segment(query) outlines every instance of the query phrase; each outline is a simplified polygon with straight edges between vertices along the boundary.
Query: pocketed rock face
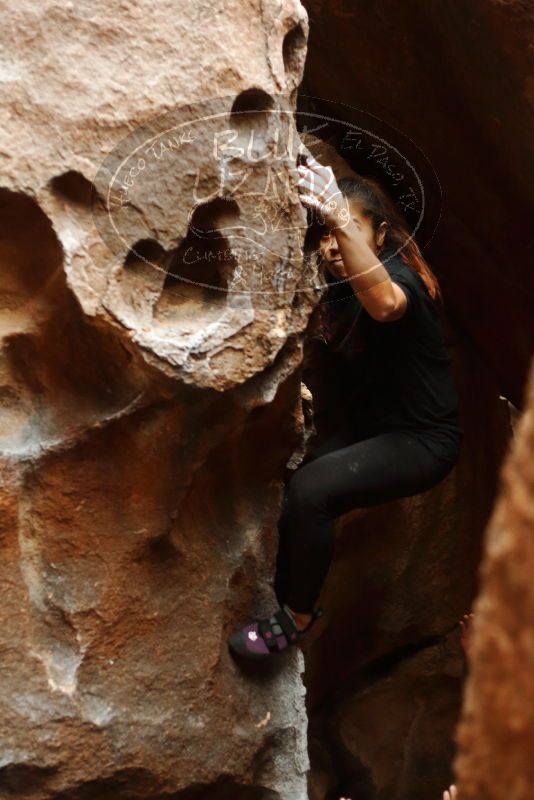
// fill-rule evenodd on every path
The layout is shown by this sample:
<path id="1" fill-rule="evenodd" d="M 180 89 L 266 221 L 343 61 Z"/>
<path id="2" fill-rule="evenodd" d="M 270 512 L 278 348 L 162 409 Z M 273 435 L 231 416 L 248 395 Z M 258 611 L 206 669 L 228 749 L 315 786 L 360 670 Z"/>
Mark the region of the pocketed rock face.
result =
<path id="1" fill-rule="evenodd" d="M 306 798 L 307 757 L 301 653 L 248 675 L 227 653 L 227 636 L 239 625 L 273 608 L 274 531 L 285 465 L 302 446 L 304 431 L 300 394 L 301 339 L 316 295 L 303 287 L 300 232 L 306 220 L 302 207 L 287 193 L 274 199 L 264 187 L 271 171 L 281 175 L 286 191 L 295 179 L 295 153 L 271 153 L 277 118 L 270 111 L 293 108 L 308 32 L 306 13 L 296 0 L 243 5 L 153 3 L 143 0 L 133 3 L 1 3 L 4 25 L 1 223 L 2 313 L 0 384 L 2 441 L 1 547 L 2 551 L 0 797 L 72 800 L 119 798 Z M 197 125 L 197 137 L 163 140 L 170 129 L 216 109 L 225 128 L 238 130 L 237 149 L 226 160 L 214 158 L 214 124 Z M 247 268 L 238 233 L 261 258 L 261 280 Z M 125 158 L 121 194 L 110 201 L 108 191 Z M 127 160 L 144 145 L 145 169 Z M 202 258 L 187 262 L 183 253 L 196 244 Z M 269 215 L 275 205 L 287 224 L 275 226 Z M 249 157 L 244 146 L 254 129 L 256 137 Z M 246 193 L 231 182 L 247 178 Z M 291 124 L 278 122 L 288 139 Z M 204 98 L 218 98 L 214 105 L 201 106 Z"/>
<path id="2" fill-rule="evenodd" d="M 534 613 L 534 540 L 532 535 L 534 514 L 534 361 L 525 398 L 525 411 L 517 425 L 514 442 L 503 469 L 501 479 L 501 492 L 486 534 L 485 554 L 481 569 L 481 591 L 475 604 L 472 640 L 469 656 L 470 669 L 461 721 L 457 735 L 459 748 L 456 766 L 460 796 L 464 800 L 531 800 L 534 783 L 534 643 L 533 625 Z"/>

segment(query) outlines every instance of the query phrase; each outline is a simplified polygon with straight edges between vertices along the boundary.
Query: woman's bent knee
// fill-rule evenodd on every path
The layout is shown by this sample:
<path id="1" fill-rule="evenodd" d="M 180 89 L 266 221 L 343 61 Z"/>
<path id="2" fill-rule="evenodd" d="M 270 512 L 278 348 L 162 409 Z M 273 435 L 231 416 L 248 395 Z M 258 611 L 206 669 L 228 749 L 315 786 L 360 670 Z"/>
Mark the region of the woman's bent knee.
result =
<path id="1" fill-rule="evenodd" d="M 317 461 L 314 460 L 297 469 L 289 480 L 287 500 L 289 512 L 312 507 L 322 509 L 326 506 L 326 497 L 324 491 L 324 482 L 321 478 L 321 471 L 317 467 Z"/>

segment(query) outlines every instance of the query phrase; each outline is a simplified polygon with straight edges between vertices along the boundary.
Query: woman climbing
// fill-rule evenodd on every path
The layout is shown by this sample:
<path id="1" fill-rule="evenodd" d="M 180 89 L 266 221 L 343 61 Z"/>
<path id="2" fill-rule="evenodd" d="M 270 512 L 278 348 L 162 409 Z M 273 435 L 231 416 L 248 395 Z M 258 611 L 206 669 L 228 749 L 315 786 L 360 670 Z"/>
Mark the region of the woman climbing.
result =
<path id="1" fill-rule="evenodd" d="M 304 641 L 323 609 L 315 607 L 332 559 L 336 518 L 352 509 L 368 507 L 424 492 L 442 481 L 457 462 L 463 436 L 458 417 L 458 402 L 437 306 L 441 299 L 438 282 L 409 233 L 400 213 L 377 182 L 367 178 L 341 179 L 338 185 L 332 171 L 308 155 L 306 164 L 299 165 L 298 189 L 302 204 L 317 211 L 320 218 L 318 249 L 329 286 L 320 307 L 324 342 L 336 360 L 337 370 L 344 382 L 348 414 L 327 439 L 310 450 L 287 482 L 278 526 L 279 542 L 274 588 L 279 607 L 269 618 L 256 619 L 230 635 L 229 648 L 236 655 L 254 659 L 270 657 Z"/>

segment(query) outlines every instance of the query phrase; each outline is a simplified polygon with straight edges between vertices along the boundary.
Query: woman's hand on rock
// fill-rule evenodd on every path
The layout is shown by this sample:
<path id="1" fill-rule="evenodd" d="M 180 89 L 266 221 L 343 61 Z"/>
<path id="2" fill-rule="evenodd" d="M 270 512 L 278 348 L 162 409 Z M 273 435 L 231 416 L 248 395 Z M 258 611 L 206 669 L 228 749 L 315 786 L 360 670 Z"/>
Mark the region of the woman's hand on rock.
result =
<path id="1" fill-rule="evenodd" d="M 344 227 L 349 223 L 350 215 L 347 198 L 341 193 L 331 167 L 322 165 L 312 157 L 307 156 L 307 167 L 303 163 L 297 167 L 300 176 L 297 186 L 300 196 L 300 201 L 306 206 L 316 211 L 319 223 L 324 224 L 331 230 Z"/>

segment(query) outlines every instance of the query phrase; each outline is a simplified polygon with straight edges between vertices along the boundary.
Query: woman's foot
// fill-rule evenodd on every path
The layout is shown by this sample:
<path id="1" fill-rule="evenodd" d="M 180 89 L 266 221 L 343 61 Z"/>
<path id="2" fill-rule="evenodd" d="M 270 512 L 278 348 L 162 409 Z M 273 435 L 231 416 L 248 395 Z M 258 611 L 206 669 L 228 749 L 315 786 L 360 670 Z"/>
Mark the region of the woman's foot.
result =
<path id="1" fill-rule="evenodd" d="M 323 613 L 322 609 L 317 609 L 310 615 L 298 615 L 302 617 L 309 617 L 310 621 L 304 625 L 303 621 L 298 621 L 291 612 L 288 606 L 284 606 L 277 609 L 271 617 L 257 619 L 232 634 L 228 642 L 229 649 L 236 655 L 252 659 L 261 659 L 286 650 L 293 645 L 299 644 L 311 629 L 314 623 Z"/>

